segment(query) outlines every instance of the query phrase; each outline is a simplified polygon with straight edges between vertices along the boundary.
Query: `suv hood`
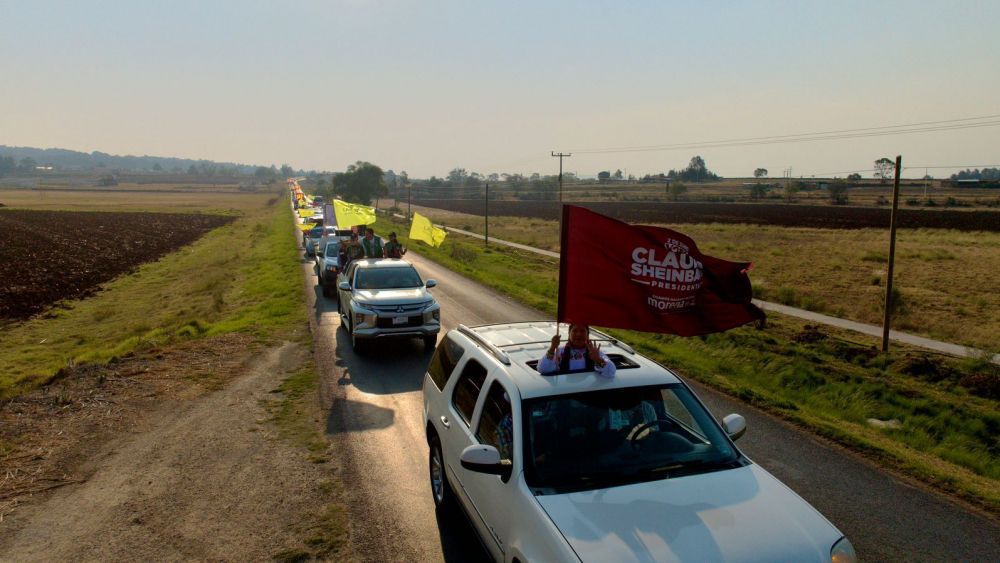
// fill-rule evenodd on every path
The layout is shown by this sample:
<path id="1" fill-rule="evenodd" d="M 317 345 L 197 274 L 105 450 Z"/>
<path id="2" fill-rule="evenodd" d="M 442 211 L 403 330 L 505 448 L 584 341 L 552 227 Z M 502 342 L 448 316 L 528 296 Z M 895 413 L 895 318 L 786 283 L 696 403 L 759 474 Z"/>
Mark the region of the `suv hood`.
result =
<path id="1" fill-rule="evenodd" d="M 745 467 L 703 474 L 588 491 L 535 497 L 578 555 L 585 561 L 830 561 L 830 549 L 843 535 L 811 506 L 762 468 L 752 464 Z"/>
<path id="2" fill-rule="evenodd" d="M 417 288 L 399 289 L 363 290 L 354 290 L 354 298 L 359 301 L 381 306 L 386 305 L 404 305 L 408 304 L 421 303 L 432 300 L 432 296 L 422 287 Z"/>

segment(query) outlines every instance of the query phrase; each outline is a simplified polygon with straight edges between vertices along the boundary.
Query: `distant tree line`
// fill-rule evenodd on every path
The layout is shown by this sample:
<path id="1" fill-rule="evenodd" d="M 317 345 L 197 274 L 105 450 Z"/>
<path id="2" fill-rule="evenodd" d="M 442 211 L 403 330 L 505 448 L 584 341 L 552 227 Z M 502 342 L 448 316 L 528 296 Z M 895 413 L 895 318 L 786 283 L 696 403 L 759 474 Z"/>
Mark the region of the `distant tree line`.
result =
<path id="1" fill-rule="evenodd" d="M 975 169 L 973 170 L 967 169 L 954 174 L 949 178 L 952 180 L 963 180 L 976 179 L 984 181 L 996 181 L 1000 180 L 1000 168 L 984 168 L 982 169 Z"/>

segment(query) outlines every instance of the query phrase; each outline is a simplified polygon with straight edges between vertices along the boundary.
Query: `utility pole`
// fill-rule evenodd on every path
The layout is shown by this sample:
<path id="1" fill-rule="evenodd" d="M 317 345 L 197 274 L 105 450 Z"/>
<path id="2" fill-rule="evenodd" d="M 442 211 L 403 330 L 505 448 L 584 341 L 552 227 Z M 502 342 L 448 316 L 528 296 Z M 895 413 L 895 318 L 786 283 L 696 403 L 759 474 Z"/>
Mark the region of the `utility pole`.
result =
<path id="1" fill-rule="evenodd" d="M 887 353 L 888 349 L 892 303 L 893 276 L 896 232 L 896 225 L 899 193 L 899 189 L 901 166 L 901 155 L 896 157 L 895 168 L 895 175 L 893 191 L 892 209 L 890 219 L 890 244 L 888 260 L 886 289 L 885 298 L 882 342 L 882 353 Z"/>
<path id="2" fill-rule="evenodd" d="M 407 201 L 408 205 L 407 214 L 407 221 L 411 221 L 410 220 L 412 216 L 411 211 L 411 196 L 412 184 L 407 184 Z"/>
<path id="3" fill-rule="evenodd" d="M 485 186 L 485 224 L 484 222 L 485 230 L 485 246 L 488 246 L 489 242 L 489 185 L 488 182 Z"/>
<path id="4" fill-rule="evenodd" d="M 572 155 L 568 153 L 556 153 L 552 151 L 550 156 L 559 158 L 560 168 L 558 179 L 559 187 L 559 201 L 562 202 L 563 198 L 563 157 L 571 157 Z"/>

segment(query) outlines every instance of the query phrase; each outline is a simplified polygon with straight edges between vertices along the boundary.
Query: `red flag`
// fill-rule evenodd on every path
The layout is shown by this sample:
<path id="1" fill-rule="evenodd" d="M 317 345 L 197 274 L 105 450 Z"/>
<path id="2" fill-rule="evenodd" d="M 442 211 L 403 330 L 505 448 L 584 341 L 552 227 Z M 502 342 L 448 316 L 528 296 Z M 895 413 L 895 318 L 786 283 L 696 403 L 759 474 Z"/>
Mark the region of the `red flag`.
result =
<path id="1" fill-rule="evenodd" d="M 763 318 L 765 313 L 751 303 L 752 291 L 747 271 L 751 264 L 727 261 L 701 254 L 691 238 L 670 229 L 648 226 L 630 225 L 577 206 L 565 205 L 563 209 L 558 315 L 558 322 L 574 322 L 609 327 L 692 336 L 724 331 Z"/>

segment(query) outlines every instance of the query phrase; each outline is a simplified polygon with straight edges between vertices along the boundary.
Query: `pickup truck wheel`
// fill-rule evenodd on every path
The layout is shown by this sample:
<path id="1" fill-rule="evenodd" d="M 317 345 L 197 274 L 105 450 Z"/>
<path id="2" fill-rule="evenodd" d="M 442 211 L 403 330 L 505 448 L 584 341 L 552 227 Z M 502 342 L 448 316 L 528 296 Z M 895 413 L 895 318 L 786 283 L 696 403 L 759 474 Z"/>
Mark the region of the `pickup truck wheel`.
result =
<path id="1" fill-rule="evenodd" d="M 362 338 L 358 338 L 354 331 L 352 326 L 351 334 L 352 342 L 352 348 L 356 354 L 363 354 L 367 349 L 367 341 Z"/>
<path id="2" fill-rule="evenodd" d="M 433 434 L 430 439 L 429 464 L 429 476 L 433 500 L 436 508 L 440 510 L 446 508 L 452 501 L 453 494 L 446 475 L 441 446 L 439 438 Z"/>

